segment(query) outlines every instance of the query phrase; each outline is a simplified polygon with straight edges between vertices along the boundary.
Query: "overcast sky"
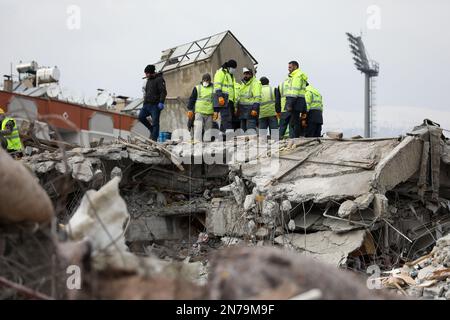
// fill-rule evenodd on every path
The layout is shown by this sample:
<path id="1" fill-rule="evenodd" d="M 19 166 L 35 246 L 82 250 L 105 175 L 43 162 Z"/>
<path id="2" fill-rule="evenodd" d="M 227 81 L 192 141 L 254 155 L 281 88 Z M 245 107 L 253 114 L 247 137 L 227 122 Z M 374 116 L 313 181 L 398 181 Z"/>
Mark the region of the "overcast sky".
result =
<path id="1" fill-rule="evenodd" d="M 161 50 L 230 29 L 259 62 L 258 76 L 267 75 L 276 85 L 286 77 L 288 60 L 296 59 L 315 85 L 324 96 L 326 129 L 351 129 L 363 133 L 364 78 L 354 67 L 345 32 L 361 33 L 371 58 L 380 62 L 380 75 L 377 79 L 377 99 L 379 135 L 392 134 L 413 126 L 426 117 L 430 117 L 450 130 L 450 105 L 448 97 L 450 86 L 450 36 L 450 0 L 390 0 L 378 1 L 352 0 L 278 1 L 242 1 L 132 0 L 123 1 L 115 0 L 53 0 L 0 0 L 0 37 L 2 41 L 0 52 L 0 74 L 9 73 L 10 62 L 36 60 L 40 65 L 57 66 L 61 69 L 61 85 L 92 96 L 99 87 L 115 93 L 136 97 L 141 96 L 142 72 L 146 64 L 159 61 Z M 72 4 L 80 8 L 80 29 L 74 27 L 73 11 L 67 12 Z"/>

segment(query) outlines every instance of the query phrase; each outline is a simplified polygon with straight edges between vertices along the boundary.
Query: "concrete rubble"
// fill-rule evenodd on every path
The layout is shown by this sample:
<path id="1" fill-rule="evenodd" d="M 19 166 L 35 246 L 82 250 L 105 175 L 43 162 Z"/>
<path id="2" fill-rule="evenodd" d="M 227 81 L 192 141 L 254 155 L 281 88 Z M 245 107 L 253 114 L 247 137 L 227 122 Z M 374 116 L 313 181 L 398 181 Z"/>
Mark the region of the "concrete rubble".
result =
<path id="1" fill-rule="evenodd" d="M 71 244 L 73 254 L 64 254 L 64 261 L 89 259 L 90 267 L 101 273 L 105 280 L 118 272 L 128 275 L 116 279 L 116 285 L 126 287 L 133 283 L 153 281 L 171 287 L 176 278 L 182 279 L 193 295 L 159 296 L 165 298 L 233 297 L 212 287 L 220 268 L 216 262 L 226 258 L 220 249 L 246 247 L 264 257 L 263 249 L 297 255 L 311 262 L 365 273 L 369 266 L 376 265 L 383 271 L 390 271 L 392 275 L 381 278 L 385 287 L 393 287 L 401 293 L 415 297 L 447 297 L 448 287 L 448 236 L 450 229 L 450 145 L 441 128 L 426 119 L 423 124 L 401 137 L 380 139 L 346 139 L 337 133 L 330 133 L 328 137 L 309 139 L 302 138 L 268 142 L 271 148 L 251 148 L 259 143 L 256 136 L 240 136 L 231 141 L 192 144 L 175 140 L 157 146 L 141 136 L 85 148 L 75 147 L 69 150 L 37 152 L 22 159 L 22 163 L 32 171 L 53 203 L 59 237 L 64 239 L 57 247 Z M 260 297 L 276 296 L 290 298 L 306 292 L 297 288 L 287 296 L 269 290 Z M 155 298 L 143 288 L 141 294 L 125 289 L 122 297 Z M 89 290 L 71 298 L 97 297 L 98 289 L 87 284 Z M 391 278 L 401 273 L 403 283 Z M 255 291 L 249 290 L 245 297 L 255 297 Z M 222 160 L 212 164 L 210 157 Z M 113 284 L 104 291 L 112 292 Z M 242 289 L 229 289 L 234 293 Z"/>
<path id="2" fill-rule="evenodd" d="M 414 261 L 406 263 L 403 267 L 386 272 L 387 276 L 380 278 L 385 287 L 394 289 L 403 294 L 415 297 L 421 299 L 431 299 L 450 300 L 450 233 L 448 235 L 437 240 L 436 245 L 430 253 Z"/>

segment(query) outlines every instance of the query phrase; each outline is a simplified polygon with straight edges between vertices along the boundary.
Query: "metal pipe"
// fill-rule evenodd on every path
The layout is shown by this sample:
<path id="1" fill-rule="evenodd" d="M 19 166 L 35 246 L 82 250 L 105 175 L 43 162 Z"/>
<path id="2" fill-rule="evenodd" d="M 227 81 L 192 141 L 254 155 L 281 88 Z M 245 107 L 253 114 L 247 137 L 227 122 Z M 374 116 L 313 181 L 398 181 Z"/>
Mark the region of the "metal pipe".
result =
<path id="1" fill-rule="evenodd" d="M 365 98 L 364 119 L 364 137 L 366 138 L 370 138 L 371 136 L 370 131 L 371 133 L 370 126 L 370 75 L 367 73 L 365 73 Z"/>
<path id="2" fill-rule="evenodd" d="M 413 241 L 411 240 L 405 235 L 397 229 L 390 223 L 386 220 L 387 219 L 382 218 L 385 223 L 389 226 L 401 236 L 411 243 L 413 243 Z"/>

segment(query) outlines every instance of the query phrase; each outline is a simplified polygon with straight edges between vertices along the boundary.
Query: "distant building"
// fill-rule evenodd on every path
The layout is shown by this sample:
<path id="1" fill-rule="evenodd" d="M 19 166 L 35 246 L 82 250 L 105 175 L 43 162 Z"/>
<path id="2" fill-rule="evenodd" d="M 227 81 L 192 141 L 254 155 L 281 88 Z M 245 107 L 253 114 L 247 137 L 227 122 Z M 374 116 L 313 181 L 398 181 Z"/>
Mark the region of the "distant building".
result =
<path id="1" fill-rule="evenodd" d="M 242 67 L 247 66 L 257 66 L 257 61 L 235 36 L 231 31 L 226 31 L 221 33 L 175 47 L 162 51 L 161 60 L 155 64 L 157 71 L 162 72 L 165 79 L 168 93 L 166 107 L 161 115 L 161 131 L 172 131 L 177 128 L 187 128 L 186 108 L 187 102 L 194 86 L 199 83 L 203 74 L 209 72 L 213 78 L 215 72 L 221 67 L 223 63 L 230 59 L 235 59 L 238 63 L 236 75 L 237 80 L 242 78 Z M 137 114 L 142 107 L 142 99 L 137 99 L 126 106 L 122 111 L 128 113 Z"/>

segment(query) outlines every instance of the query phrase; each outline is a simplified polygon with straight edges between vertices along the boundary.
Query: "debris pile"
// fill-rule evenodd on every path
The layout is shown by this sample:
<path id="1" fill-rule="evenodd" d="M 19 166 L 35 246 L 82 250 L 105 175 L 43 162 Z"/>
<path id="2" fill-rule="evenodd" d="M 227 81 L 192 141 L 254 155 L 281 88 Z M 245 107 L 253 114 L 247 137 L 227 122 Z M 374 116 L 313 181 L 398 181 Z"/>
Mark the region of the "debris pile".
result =
<path id="1" fill-rule="evenodd" d="M 364 288 L 351 288 L 349 277 L 342 278 L 349 286 L 346 292 L 325 293 L 322 289 L 333 283 L 331 278 L 318 285 L 301 283 L 302 275 L 296 271 L 298 265 L 313 266 L 319 280 L 322 263 L 339 273 L 337 267 L 365 274 L 370 266 L 377 265 L 382 271 L 393 270 L 388 277 L 382 277 L 383 284 L 411 296 L 446 298 L 448 292 L 449 254 L 450 210 L 450 145 L 438 126 L 428 120 L 405 136 L 382 139 L 344 139 L 338 134 L 323 138 L 270 141 L 261 145 L 258 136 L 240 136 L 226 142 L 192 143 L 177 141 L 157 144 L 137 134 L 127 140 L 120 139 L 112 143 L 100 143 L 89 148 L 76 147 L 62 152 L 42 149 L 20 161 L 36 175 L 36 180 L 21 166 L 27 178 L 18 184 L 36 188 L 48 206 L 39 211 L 47 218 L 39 222 L 53 220 L 51 225 L 41 225 L 49 236 L 48 249 L 55 257 L 47 267 L 51 270 L 63 270 L 68 264 L 82 266 L 84 275 L 82 291 L 57 291 L 54 279 L 39 288 L 31 278 L 26 284 L 33 288 L 38 288 L 51 297 L 88 298 L 263 298 L 349 298 L 353 289 L 361 299 L 393 297 L 383 291 L 367 293 Z M 1 250 L 3 243 L 25 246 L 2 235 L 0 239 L 0 258 L 11 258 Z M 12 207 L 2 206 L 0 216 L 17 216 Z M 286 269 L 287 277 L 271 275 L 270 269 Z M 8 267 L 0 271 L 0 276 L 10 275 L 14 265 L 9 262 Z M 168 289 L 153 293 L 148 290 L 148 286 Z M 260 272 L 252 273 L 255 265 L 262 265 Z M 224 273 L 233 275 L 222 280 Z M 238 255 L 241 265 L 235 265 Z M 36 221 L 25 217 L 26 222 Z"/>
<path id="2" fill-rule="evenodd" d="M 436 245 L 430 253 L 414 261 L 406 263 L 402 268 L 398 268 L 386 273 L 390 274 L 390 276 L 381 278 L 382 282 L 385 287 L 397 289 L 403 294 L 422 299 L 445 299 L 450 300 L 450 233 L 448 235 L 437 240 Z"/>

